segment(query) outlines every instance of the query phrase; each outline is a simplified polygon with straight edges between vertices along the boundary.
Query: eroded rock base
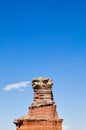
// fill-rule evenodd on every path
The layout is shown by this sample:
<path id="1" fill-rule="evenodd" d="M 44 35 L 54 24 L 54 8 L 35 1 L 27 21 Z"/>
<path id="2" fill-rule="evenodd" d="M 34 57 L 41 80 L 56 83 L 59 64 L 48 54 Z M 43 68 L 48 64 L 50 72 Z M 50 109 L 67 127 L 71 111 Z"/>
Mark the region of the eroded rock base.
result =
<path id="1" fill-rule="evenodd" d="M 62 123 L 63 119 L 61 119 L 58 117 L 58 113 L 56 111 L 56 106 L 54 105 L 50 105 L 48 106 L 36 108 L 29 108 L 30 110 L 28 114 L 14 121 L 14 122 L 16 125 L 16 130 L 62 130 Z"/>
<path id="2" fill-rule="evenodd" d="M 23 123 L 19 128 L 18 126 L 16 130 L 62 130 L 62 120 L 60 119 L 57 121 L 39 121 L 41 120 L 37 121 L 36 120 L 34 121 L 35 120 L 29 121 L 31 120 L 27 121 L 29 120 L 23 122 Z"/>

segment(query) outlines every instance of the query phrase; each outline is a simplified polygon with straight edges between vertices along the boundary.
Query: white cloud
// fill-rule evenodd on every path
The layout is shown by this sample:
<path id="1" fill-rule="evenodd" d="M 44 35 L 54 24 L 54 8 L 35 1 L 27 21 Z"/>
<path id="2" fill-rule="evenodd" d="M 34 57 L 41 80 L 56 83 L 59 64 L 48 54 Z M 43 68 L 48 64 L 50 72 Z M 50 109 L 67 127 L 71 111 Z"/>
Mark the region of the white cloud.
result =
<path id="1" fill-rule="evenodd" d="M 23 87 L 24 89 L 24 87 L 28 87 L 30 83 L 30 81 L 25 81 L 27 82 L 21 82 L 14 84 L 6 85 L 4 89 L 6 91 L 10 91 L 12 89 L 20 89 L 20 91 L 24 91 Z"/>
<path id="2" fill-rule="evenodd" d="M 68 126 L 64 126 L 63 124 L 63 130 L 71 130 L 69 129 L 73 126 L 72 125 Z"/>
<path id="3" fill-rule="evenodd" d="M 63 126 L 63 130 L 69 130 L 69 127 L 67 126 Z"/>

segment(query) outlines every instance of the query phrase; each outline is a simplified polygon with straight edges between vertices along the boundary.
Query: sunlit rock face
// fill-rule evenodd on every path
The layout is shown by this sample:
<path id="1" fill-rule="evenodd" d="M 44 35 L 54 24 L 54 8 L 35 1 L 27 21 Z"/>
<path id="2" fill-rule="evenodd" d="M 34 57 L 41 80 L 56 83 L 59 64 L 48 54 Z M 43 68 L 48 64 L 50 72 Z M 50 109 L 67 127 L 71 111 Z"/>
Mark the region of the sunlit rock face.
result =
<path id="1" fill-rule="evenodd" d="M 34 79 L 32 81 L 32 85 L 34 93 L 33 103 L 32 103 L 30 107 L 29 105 L 29 110 L 28 114 L 20 118 L 14 120 L 14 122 L 16 125 L 16 130 L 62 130 L 62 123 L 63 119 L 61 119 L 58 117 L 58 113 L 56 111 L 56 107 L 53 96 L 52 89 L 53 81 L 51 79 L 43 77 L 38 77 L 40 78 Z"/>
<path id="2" fill-rule="evenodd" d="M 35 107 L 33 108 L 38 107 L 36 108 L 40 107 L 47 106 L 55 104 L 53 97 L 52 91 L 52 87 L 53 83 L 52 80 L 48 79 L 49 78 L 39 77 L 41 78 L 34 79 L 32 82 L 32 84 L 34 92 L 34 100 L 31 106 L 31 107 Z"/>

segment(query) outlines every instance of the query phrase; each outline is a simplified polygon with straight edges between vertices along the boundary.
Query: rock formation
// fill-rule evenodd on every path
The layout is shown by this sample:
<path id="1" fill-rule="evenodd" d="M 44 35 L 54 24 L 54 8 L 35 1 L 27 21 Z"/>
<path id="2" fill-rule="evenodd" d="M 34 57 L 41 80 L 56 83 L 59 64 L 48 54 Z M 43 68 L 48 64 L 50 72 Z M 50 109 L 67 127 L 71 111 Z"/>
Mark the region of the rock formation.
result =
<path id="1" fill-rule="evenodd" d="M 34 79 L 32 80 L 32 84 L 34 93 L 34 97 L 33 102 L 29 108 L 29 110 L 28 114 L 18 119 L 15 119 L 14 122 L 16 125 L 16 130 L 62 130 L 62 123 L 63 119 L 61 119 L 58 117 L 58 113 L 56 111 L 56 106 L 54 100 L 52 91 L 52 87 L 53 83 L 52 80 L 48 79 L 49 78 L 39 77 L 41 78 Z"/>

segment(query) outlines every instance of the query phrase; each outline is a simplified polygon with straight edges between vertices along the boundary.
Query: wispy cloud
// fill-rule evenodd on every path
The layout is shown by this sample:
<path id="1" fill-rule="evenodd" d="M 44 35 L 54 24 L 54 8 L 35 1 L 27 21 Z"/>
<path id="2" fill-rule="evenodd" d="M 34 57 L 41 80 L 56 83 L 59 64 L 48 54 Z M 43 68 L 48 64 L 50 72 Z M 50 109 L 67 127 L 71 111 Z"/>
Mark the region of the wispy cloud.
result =
<path id="1" fill-rule="evenodd" d="M 69 127 L 67 126 L 63 126 L 63 130 L 69 130 Z"/>
<path id="2" fill-rule="evenodd" d="M 73 125 L 67 126 L 63 125 L 63 130 L 70 130 L 70 129 L 72 126 Z"/>
<path id="3" fill-rule="evenodd" d="M 27 82 L 19 82 L 14 84 L 6 85 L 4 89 L 6 91 L 10 91 L 12 89 L 20 89 L 20 91 L 24 91 L 24 87 L 28 87 L 30 83 L 30 81 L 25 81 Z"/>

